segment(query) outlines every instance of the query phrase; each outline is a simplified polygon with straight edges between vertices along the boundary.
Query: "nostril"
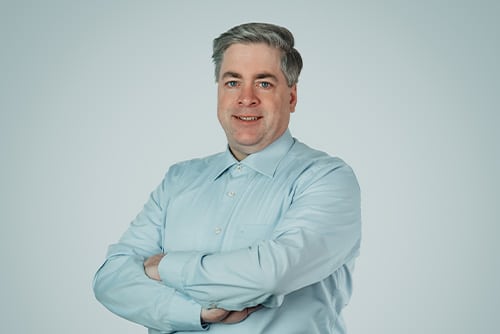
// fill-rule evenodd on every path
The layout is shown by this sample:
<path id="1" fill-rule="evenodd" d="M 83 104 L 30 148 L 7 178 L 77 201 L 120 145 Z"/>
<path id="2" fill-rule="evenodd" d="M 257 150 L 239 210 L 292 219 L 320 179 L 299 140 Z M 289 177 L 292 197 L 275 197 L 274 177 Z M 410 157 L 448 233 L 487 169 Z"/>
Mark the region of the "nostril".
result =
<path id="1" fill-rule="evenodd" d="M 256 96 L 250 95 L 243 95 L 239 97 L 237 101 L 238 105 L 250 106 L 254 106 L 258 104 L 259 102 L 258 98 Z"/>

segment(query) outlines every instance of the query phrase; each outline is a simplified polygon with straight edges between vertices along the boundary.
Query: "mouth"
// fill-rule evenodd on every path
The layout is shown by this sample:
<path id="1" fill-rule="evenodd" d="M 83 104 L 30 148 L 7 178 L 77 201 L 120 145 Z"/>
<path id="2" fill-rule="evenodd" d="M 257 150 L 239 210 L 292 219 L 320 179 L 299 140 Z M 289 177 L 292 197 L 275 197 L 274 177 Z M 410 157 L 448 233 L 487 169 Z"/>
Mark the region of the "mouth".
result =
<path id="1" fill-rule="evenodd" d="M 253 116 L 232 116 L 235 118 L 242 121 L 255 121 L 263 117 Z"/>

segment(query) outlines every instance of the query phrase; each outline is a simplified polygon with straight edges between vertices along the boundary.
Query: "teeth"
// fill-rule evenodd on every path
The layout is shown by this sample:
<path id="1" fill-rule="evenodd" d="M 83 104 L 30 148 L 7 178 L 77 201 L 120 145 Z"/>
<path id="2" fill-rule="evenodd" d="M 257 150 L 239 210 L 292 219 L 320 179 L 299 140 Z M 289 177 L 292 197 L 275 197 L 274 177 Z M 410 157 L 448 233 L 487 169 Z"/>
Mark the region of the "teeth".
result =
<path id="1" fill-rule="evenodd" d="M 246 121 L 253 121 L 258 119 L 258 117 L 245 117 L 241 116 L 243 117 L 237 117 L 241 120 Z"/>

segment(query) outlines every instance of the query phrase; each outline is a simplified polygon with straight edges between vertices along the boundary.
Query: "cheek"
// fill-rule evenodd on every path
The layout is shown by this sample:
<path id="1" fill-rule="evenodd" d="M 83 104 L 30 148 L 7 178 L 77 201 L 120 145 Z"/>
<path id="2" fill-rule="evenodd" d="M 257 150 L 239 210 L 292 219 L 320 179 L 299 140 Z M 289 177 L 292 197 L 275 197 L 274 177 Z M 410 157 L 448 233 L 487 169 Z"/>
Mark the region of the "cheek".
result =
<path id="1" fill-rule="evenodd" d="M 217 114 L 217 118 L 220 123 L 223 124 L 224 122 L 224 114 L 221 110 L 219 105 L 218 107 Z"/>
<path id="2" fill-rule="evenodd" d="M 217 118 L 219 122 L 222 126 L 226 126 L 229 124 L 231 116 L 229 115 L 232 115 L 228 112 L 228 108 L 225 107 L 223 103 L 219 102 L 218 104 L 217 111 Z"/>
<path id="3" fill-rule="evenodd" d="M 217 102 L 218 110 L 222 111 L 222 112 L 230 107 L 232 102 L 231 96 L 227 94 L 221 93 L 218 94 Z"/>
<path id="4" fill-rule="evenodd" d="M 225 107 L 224 106 L 224 100 L 219 97 L 217 101 L 217 117 L 221 120 L 224 114 Z"/>

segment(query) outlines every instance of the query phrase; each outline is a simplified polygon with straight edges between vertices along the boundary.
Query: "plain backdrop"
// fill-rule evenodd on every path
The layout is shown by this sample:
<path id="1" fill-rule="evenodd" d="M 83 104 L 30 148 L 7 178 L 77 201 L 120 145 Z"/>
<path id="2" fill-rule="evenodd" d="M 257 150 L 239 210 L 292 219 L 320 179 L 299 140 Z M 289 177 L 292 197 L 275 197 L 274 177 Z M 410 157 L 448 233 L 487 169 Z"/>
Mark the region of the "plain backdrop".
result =
<path id="1" fill-rule="evenodd" d="M 216 88 L 210 56 L 212 39 L 230 27 L 244 22 L 261 21 L 284 25 L 293 32 L 305 64 L 299 85 L 299 102 L 290 127 L 293 135 L 311 146 L 343 158 L 354 168 L 363 191 L 363 243 L 354 278 L 354 295 L 345 313 L 350 334 L 499 333 L 500 283 L 500 137 L 498 133 L 500 89 L 500 2 L 496 1 L 120 1 L 19 1 L 0 1 L 0 333 L 36 333 L 146 333 L 145 329 L 111 314 L 95 300 L 91 288 L 92 277 L 104 259 L 107 246 L 119 238 L 172 163 L 225 150 L 225 137 L 216 119 Z"/>

